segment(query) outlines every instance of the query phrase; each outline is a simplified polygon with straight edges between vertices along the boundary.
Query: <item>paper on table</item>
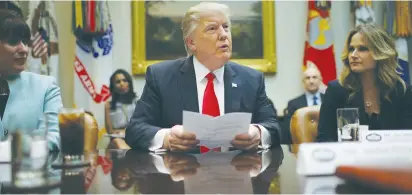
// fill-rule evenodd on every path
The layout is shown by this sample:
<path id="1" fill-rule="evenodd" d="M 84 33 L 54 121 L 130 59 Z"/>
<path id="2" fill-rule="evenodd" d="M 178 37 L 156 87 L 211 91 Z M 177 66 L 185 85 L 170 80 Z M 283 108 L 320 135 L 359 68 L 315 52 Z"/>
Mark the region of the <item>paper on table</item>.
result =
<path id="1" fill-rule="evenodd" d="M 340 184 L 346 183 L 345 182 L 345 181 L 335 176 L 320 176 L 322 177 L 316 176 L 308 176 L 310 177 L 302 176 L 298 176 L 301 180 L 300 189 L 302 194 L 336 194 L 335 191 L 336 187 Z"/>
<path id="2" fill-rule="evenodd" d="M 187 131 L 195 133 L 198 140 L 200 140 L 200 144 L 212 148 L 224 146 L 230 146 L 230 141 L 238 134 L 243 133 L 247 133 L 250 125 L 252 114 L 250 113 L 229 113 L 218 117 L 214 117 L 197 113 L 198 112 L 183 111 L 183 128 Z"/>

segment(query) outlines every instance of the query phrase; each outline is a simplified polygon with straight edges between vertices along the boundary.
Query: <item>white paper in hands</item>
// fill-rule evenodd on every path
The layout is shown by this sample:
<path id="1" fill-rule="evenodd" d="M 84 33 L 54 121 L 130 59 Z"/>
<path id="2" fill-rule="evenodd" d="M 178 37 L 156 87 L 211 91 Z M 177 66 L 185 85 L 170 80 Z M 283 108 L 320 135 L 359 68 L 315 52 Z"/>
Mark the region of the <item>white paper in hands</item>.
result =
<path id="1" fill-rule="evenodd" d="M 229 113 L 218 117 L 214 117 L 197 113 L 198 112 L 183 111 L 183 127 L 185 131 L 189 131 L 195 133 L 196 138 L 200 140 L 200 145 L 206 146 L 210 148 L 223 147 L 227 147 L 231 146 L 230 142 L 237 134 L 244 133 L 248 133 L 249 126 L 251 122 L 252 113 Z"/>

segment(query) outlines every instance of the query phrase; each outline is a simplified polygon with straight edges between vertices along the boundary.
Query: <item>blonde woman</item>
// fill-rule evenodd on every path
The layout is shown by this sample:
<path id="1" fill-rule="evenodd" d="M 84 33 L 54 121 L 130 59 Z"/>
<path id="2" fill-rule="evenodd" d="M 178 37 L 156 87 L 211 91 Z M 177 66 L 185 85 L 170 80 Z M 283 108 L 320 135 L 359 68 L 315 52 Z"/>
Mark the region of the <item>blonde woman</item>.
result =
<path id="1" fill-rule="evenodd" d="M 397 54 L 394 41 L 384 30 L 377 26 L 368 24 L 355 27 L 349 34 L 342 55 L 344 67 L 339 79 L 329 83 L 325 95 L 320 112 L 317 141 L 322 142 L 333 141 L 337 141 L 337 127 L 336 110 L 339 108 L 358 108 L 359 112 L 359 121 L 361 125 L 368 125 L 371 130 L 388 129 L 412 129 L 412 90 L 401 78 L 397 69 L 399 66 L 397 63 Z"/>

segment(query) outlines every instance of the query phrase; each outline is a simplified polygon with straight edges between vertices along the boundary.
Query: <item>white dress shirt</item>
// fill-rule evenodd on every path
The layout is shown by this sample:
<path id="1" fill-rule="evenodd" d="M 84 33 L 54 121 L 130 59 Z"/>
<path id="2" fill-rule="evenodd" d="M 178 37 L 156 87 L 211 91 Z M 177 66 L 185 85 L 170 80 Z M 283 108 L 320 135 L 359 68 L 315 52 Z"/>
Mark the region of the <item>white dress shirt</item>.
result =
<path id="1" fill-rule="evenodd" d="M 202 113 L 203 101 L 204 92 L 207 84 L 207 80 L 206 75 L 211 71 L 203 65 L 193 56 L 193 60 L 194 68 L 196 76 L 196 82 L 197 86 L 198 98 L 199 112 Z M 214 85 L 215 94 L 216 94 L 219 106 L 220 111 L 220 115 L 224 115 L 225 111 L 224 110 L 225 106 L 224 95 L 224 67 L 223 67 L 212 72 L 215 74 Z M 154 137 L 150 144 L 149 151 L 158 151 L 163 146 L 163 142 L 165 135 L 171 130 L 168 128 L 162 129 L 157 132 Z M 269 148 L 271 144 L 270 134 L 266 128 L 260 125 L 256 125 L 261 129 L 261 148 Z M 247 132 L 252 135 L 258 132 Z"/>
<path id="2" fill-rule="evenodd" d="M 321 96 L 320 92 L 318 92 L 314 94 L 307 92 L 305 92 L 307 104 L 309 106 L 313 106 L 314 102 L 314 100 L 313 100 L 316 95 L 317 99 L 316 101 L 318 103 L 316 104 L 320 106 L 322 102 L 321 97 Z"/>

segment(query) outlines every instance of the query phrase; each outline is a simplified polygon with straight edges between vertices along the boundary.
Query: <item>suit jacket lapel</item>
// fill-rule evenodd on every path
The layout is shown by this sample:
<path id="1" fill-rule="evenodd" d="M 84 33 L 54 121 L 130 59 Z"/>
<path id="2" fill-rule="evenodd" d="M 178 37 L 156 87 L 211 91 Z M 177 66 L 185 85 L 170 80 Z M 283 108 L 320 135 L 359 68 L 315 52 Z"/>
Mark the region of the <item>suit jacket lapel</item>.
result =
<path id="1" fill-rule="evenodd" d="M 348 106 L 344 106 L 347 108 L 358 108 L 359 120 L 360 123 L 366 121 L 367 119 L 365 113 L 365 107 L 363 97 L 363 93 L 361 92 L 357 92 L 352 99 L 348 100 Z"/>
<path id="2" fill-rule="evenodd" d="M 300 101 L 301 105 L 298 106 L 302 107 L 307 107 L 308 105 L 307 99 L 306 98 L 306 94 L 304 94 L 301 96 L 300 97 L 299 103 Z"/>
<path id="3" fill-rule="evenodd" d="M 224 75 L 224 89 L 225 99 L 225 113 L 238 112 L 240 109 L 240 104 L 241 100 L 240 91 L 242 88 L 242 84 L 240 80 L 236 76 L 236 72 L 231 68 L 230 63 L 225 64 Z"/>
<path id="4" fill-rule="evenodd" d="M 183 64 L 180 69 L 181 73 L 181 74 L 180 78 L 178 82 L 179 90 L 181 91 L 182 101 L 182 106 L 183 110 L 185 110 L 195 112 L 199 112 L 198 98 L 197 91 L 196 77 L 193 62 L 193 58 L 192 56 L 188 58 L 187 58 Z"/>
<path id="5" fill-rule="evenodd" d="M 396 116 L 396 110 L 397 106 L 394 104 L 397 99 L 396 100 L 396 95 L 394 92 L 389 96 L 391 100 L 392 101 L 385 99 L 384 95 L 380 94 L 380 102 L 381 100 L 380 109 L 379 120 L 381 127 L 382 128 L 386 128 L 386 125 L 390 124 L 394 121 L 397 121 L 395 120 Z"/>

